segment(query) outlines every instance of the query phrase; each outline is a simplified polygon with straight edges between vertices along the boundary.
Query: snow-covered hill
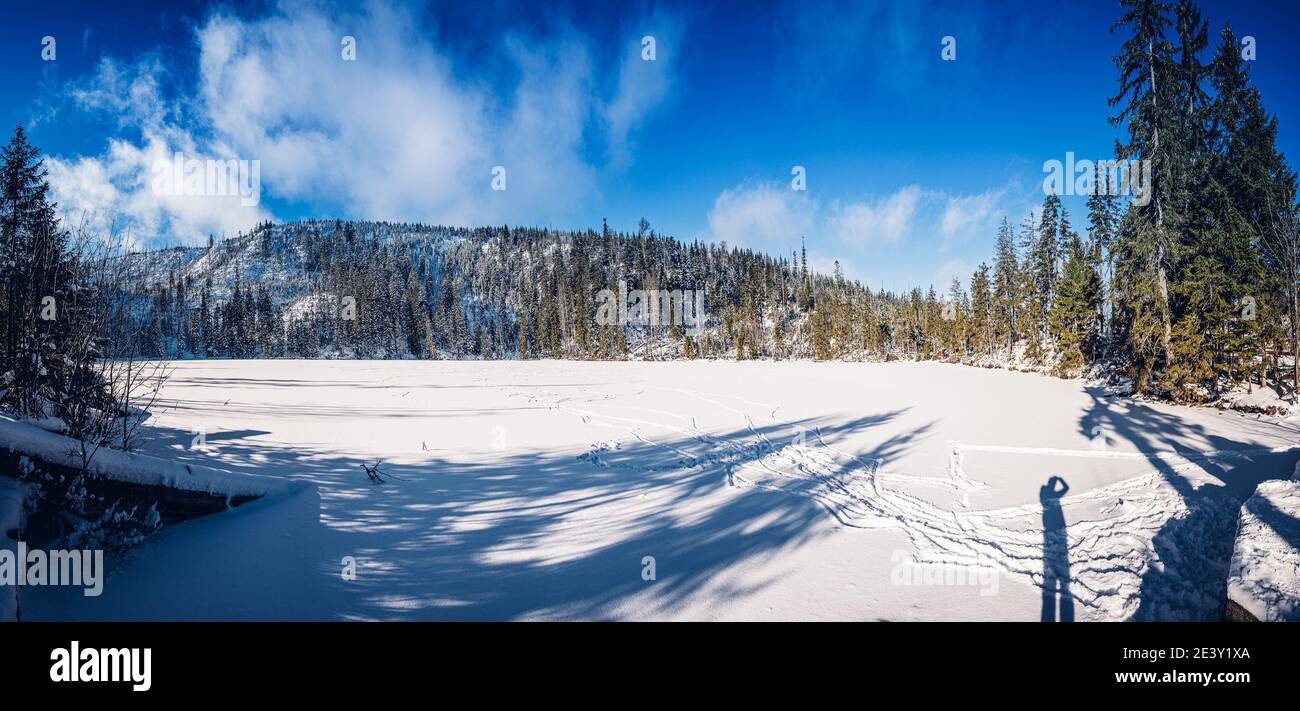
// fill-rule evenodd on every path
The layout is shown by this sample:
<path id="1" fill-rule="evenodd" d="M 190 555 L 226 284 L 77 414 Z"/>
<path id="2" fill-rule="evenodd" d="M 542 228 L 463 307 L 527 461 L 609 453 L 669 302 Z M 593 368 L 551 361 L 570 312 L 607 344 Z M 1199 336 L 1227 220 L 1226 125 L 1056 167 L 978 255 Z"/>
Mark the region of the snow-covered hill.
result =
<path id="1" fill-rule="evenodd" d="M 633 235 L 510 228 L 469 229 L 368 222 L 310 221 L 279 225 L 264 224 L 249 233 L 197 247 L 181 247 L 126 255 L 120 263 L 129 291 L 140 303 L 133 328 L 117 330 L 135 337 L 135 352 L 172 357 L 479 357 L 663 358 L 690 355 L 807 357 L 812 353 L 807 320 L 814 285 L 836 283 L 794 267 L 790 261 L 721 246 L 687 244 L 649 232 Z M 602 323 L 597 311 L 606 294 L 619 294 L 623 303 L 642 290 L 647 307 L 653 299 L 698 295 L 704 301 L 704 323 L 691 322 L 691 313 L 667 310 L 659 323 L 641 327 Z M 867 289 L 838 280 L 837 288 L 845 295 L 868 295 Z"/>

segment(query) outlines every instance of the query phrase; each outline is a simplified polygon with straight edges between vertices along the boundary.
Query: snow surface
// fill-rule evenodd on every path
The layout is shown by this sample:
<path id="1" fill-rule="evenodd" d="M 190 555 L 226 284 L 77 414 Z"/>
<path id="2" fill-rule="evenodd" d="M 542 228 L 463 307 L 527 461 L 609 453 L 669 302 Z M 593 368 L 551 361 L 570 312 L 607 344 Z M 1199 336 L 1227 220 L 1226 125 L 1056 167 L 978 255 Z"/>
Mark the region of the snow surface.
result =
<path id="1" fill-rule="evenodd" d="M 109 480 L 157 486 L 229 496 L 261 496 L 290 493 L 300 487 L 286 480 L 254 474 L 222 471 L 197 463 L 185 463 L 102 447 L 91 458 L 90 471 Z M 0 415 L 0 447 L 54 464 L 78 468 L 82 466 L 79 446 L 75 440 L 43 429 L 35 425 Z"/>
<path id="2" fill-rule="evenodd" d="M 1244 387 L 1240 387 L 1226 394 L 1218 404 L 1228 408 L 1244 412 L 1279 413 L 1300 413 L 1300 406 L 1293 403 L 1279 396 L 1275 390 L 1269 387 L 1256 387 L 1248 392 Z"/>
<path id="3" fill-rule="evenodd" d="M 316 489 L 176 525 L 114 566 L 101 598 L 43 589 L 24 598 L 24 615 L 33 619 L 1216 619 L 1221 615 L 1238 510 L 1262 480 L 1290 476 L 1300 455 L 1298 420 L 1130 401 L 1081 381 L 936 363 L 285 361 L 177 361 L 145 449 L 168 459 L 316 484 Z M 382 460 L 389 484 L 370 484 L 361 466 Z M 207 449 L 188 449 L 196 426 L 207 430 Z M 342 573 L 355 560 L 355 580 Z"/>
<path id="4" fill-rule="evenodd" d="M 1271 481 L 1262 483 L 1241 508 L 1240 524 L 1233 554 L 1228 585 L 1228 597 L 1261 621 L 1300 621 L 1300 463 L 1297 463 L 1296 479 L 1289 481 Z"/>

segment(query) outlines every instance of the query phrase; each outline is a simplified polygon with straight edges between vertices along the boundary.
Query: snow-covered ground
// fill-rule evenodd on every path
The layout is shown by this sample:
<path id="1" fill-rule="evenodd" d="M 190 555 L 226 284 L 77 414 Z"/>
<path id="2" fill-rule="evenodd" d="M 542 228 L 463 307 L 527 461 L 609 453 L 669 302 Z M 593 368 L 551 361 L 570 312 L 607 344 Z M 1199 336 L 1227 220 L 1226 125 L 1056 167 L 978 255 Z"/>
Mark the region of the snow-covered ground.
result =
<path id="1" fill-rule="evenodd" d="M 1230 569 L 1228 597 L 1259 621 L 1300 621 L 1300 464 L 1298 462 L 1293 480 L 1263 482 L 1243 506 Z"/>
<path id="2" fill-rule="evenodd" d="M 177 363 L 145 451 L 180 461 L 315 483 L 317 487 L 175 526 L 115 565 L 101 598 L 82 597 L 79 590 L 24 590 L 24 616 L 31 619 L 592 619 L 1211 619 L 1221 614 L 1239 507 L 1263 479 L 1289 477 L 1300 454 L 1300 421 L 1112 399 L 1102 388 L 1030 374 L 931 363 L 198 361 Z M 378 460 L 390 483 L 371 484 L 361 466 Z M 201 430 L 208 446 L 190 446 Z"/>
<path id="3" fill-rule="evenodd" d="M 89 462 L 89 471 L 98 477 L 121 482 L 150 486 L 163 486 L 186 491 L 215 494 L 230 497 L 252 496 L 256 497 L 288 493 L 304 488 L 290 480 L 252 475 L 248 473 L 217 471 L 200 463 L 176 462 L 170 456 L 161 458 L 102 447 L 95 451 Z M 6 415 L 0 415 L 0 448 L 49 463 L 77 469 L 82 465 L 78 440 L 43 429 L 26 421 L 18 421 Z M 0 513 L 0 524 L 5 520 Z"/>

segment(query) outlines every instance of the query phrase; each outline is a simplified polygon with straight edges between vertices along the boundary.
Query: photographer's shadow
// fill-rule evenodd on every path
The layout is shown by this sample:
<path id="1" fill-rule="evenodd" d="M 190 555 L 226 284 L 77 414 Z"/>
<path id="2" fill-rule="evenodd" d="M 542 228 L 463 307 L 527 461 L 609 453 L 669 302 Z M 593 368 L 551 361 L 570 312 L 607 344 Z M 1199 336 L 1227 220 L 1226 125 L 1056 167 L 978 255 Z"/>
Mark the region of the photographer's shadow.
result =
<path id="1" fill-rule="evenodd" d="M 1040 501 L 1042 505 L 1043 543 L 1042 621 L 1047 622 L 1055 621 L 1070 622 L 1074 620 L 1073 600 L 1069 590 L 1070 578 L 1067 531 L 1060 500 L 1070 489 L 1060 476 L 1052 476 L 1040 489 Z"/>

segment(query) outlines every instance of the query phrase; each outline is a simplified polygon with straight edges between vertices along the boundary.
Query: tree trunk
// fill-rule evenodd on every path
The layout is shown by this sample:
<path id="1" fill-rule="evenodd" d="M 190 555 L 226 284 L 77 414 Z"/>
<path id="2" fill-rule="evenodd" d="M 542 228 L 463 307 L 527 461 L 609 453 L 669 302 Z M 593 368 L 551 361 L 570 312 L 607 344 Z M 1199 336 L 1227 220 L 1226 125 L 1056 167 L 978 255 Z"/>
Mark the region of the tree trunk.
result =
<path id="1" fill-rule="evenodd" d="M 1163 330 L 1162 345 L 1166 365 L 1171 361 L 1171 319 L 1169 311 L 1168 285 L 1164 262 L 1165 257 L 1163 245 L 1158 245 L 1156 252 L 1159 295 L 1162 301 L 1161 317 Z M 1159 108 L 1156 106 L 1157 84 L 1154 70 L 1155 62 L 1153 40 L 1148 39 L 1147 52 L 1150 97 L 1153 119 Z M 1163 208 L 1161 198 L 1157 193 L 1154 181 L 1159 179 L 1159 170 L 1153 170 L 1153 183 L 1150 187 L 1155 204 L 1158 237 L 1163 239 L 1164 235 Z M 1160 149 L 1160 132 L 1157 124 L 1153 129 L 1152 162 L 1158 158 Z"/>
<path id="2" fill-rule="evenodd" d="M 1292 389 L 1293 399 L 1296 403 L 1300 403 L 1300 276 L 1296 272 L 1300 270 L 1293 268 L 1291 292 L 1291 319 L 1293 364 L 1292 371 Z"/>

